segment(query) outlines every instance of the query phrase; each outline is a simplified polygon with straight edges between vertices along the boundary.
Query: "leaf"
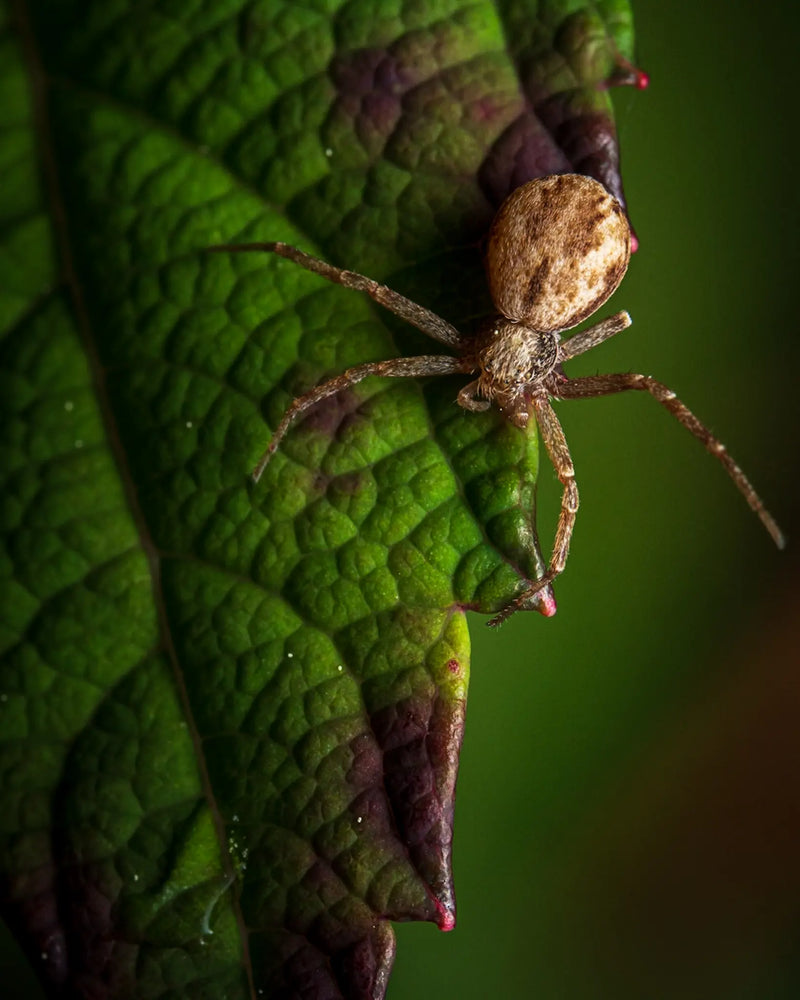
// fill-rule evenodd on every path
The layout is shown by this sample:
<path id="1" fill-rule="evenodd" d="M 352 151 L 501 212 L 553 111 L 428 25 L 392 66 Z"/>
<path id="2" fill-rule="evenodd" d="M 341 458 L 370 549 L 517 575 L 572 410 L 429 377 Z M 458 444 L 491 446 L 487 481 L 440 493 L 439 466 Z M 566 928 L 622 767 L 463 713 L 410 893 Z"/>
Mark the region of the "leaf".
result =
<path id="1" fill-rule="evenodd" d="M 456 913 L 450 867 L 454 786 L 465 711 L 469 656 L 464 610 L 495 611 L 542 568 L 533 519 L 537 444 L 494 413 L 468 415 L 452 404 L 459 381 L 367 382 L 318 406 L 287 438 L 257 487 L 247 473 L 291 398 L 324 376 L 359 361 L 416 351 L 425 340 L 370 303 L 277 259 L 207 255 L 202 248 L 219 241 L 283 239 L 390 283 L 466 328 L 489 309 L 477 245 L 499 200 L 515 185 L 538 174 L 573 169 L 594 173 L 619 192 L 615 134 L 605 82 L 630 77 L 631 18 L 626 2 L 513 4 L 446 2 L 401 8 L 268 2 L 31 2 L 2 23 L 2 321 L 4 657 L 0 677 L 0 841 L 5 913 L 51 994 L 126 997 L 382 997 L 394 953 L 391 919 L 425 919 L 449 929 Z"/>

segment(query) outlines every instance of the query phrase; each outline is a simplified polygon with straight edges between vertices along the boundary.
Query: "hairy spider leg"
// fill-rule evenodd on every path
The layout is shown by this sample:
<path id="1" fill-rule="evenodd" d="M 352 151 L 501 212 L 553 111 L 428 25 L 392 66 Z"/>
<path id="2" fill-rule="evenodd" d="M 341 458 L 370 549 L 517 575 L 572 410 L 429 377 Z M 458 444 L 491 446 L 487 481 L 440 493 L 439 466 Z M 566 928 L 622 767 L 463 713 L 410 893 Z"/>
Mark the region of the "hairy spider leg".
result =
<path id="1" fill-rule="evenodd" d="M 729 454 L 722 443 L 685 405 L 668 386 L 650 377 L 639 374 L 620 373 L 581 377 L 560 382 L 553 387 L 552 394 L 559 399 L 578 399 L 591 398 L 631 390 L 646 391 L 663 406 L 702 443 L 708 452 L 719 460 L 749 505 L 758 516 L 778 547 L 782 549 L 785 545 L 785 536 L 742 470 Z"/>
<path id="2" fill-rule="evenodd" d="M 283 242 L 258 242 L 254 243 L 214 245 L 206 249 L 212 252 L 264 252 L 277 254 L 330 281 L 366 293 L 375 301 L 436 340 L 454 348 L 463 350 L 467 342 L 457 329 L 436 314 L 372 279 L 358 273 L 337 267 Z M 277 427 L 267 448 L 253 471 L 253 480 L 258 481 L 283 437 L 294 420 L 314 404 L 372 375 L 384 377 L 417 377 L 468 372 L 474 370 L 470 362 L 449 356 L 419 356 L 363 364 L 356 366 L 312 389 L 292 402 Z"/>
<path id="3" fill-rule="evenodd" d="M 254 243 L 213 245 L 206 249 L 212 252 L 267 252 L 279 255 L 335 283 L 364 292 L 377 302 L 434 339 L 455 348 L 463 349 L 467 341 L 456 328 L 436 314 L 388 287 L 359 273 L 336 267 L 293 246 L 282 242 L 260 242 Z"/>
<path id="4" fill-rule="evenodd" d="M 371 376 L 401 378 L 464 373 L 466 362 L 462 359 L 450 356 L 418 356 L 365 363 L 355 366 L 315 387 L 297 398 L 291 403 L 276 428 L 267 448 L 252 471 L 253 479 L 257 482 L 293 421 L 311 407 L 322 400 Z"/>
<path id="5" fill-rule="evenodd" d="M 487 623 L 491 628 L 501 624 L 558 576 L 565 568 L 579 504 L 579 496 L 571 454 L 561 425 L 547 397 L 539 396 L 531 399 L 541 437 L 563 489 L 559 516 L 551 558 L 546 572 L 527 589 L 506 606 L 502 611 Z"/>
<path id="6" fill-rule="evenodd" d="M 625 310 L 601 321 L 571 337 L 559 346 L 559 361 L 563 362 L 571 359 L 592 349 L 630 326 L 632 322 L 631 317 Z"/>

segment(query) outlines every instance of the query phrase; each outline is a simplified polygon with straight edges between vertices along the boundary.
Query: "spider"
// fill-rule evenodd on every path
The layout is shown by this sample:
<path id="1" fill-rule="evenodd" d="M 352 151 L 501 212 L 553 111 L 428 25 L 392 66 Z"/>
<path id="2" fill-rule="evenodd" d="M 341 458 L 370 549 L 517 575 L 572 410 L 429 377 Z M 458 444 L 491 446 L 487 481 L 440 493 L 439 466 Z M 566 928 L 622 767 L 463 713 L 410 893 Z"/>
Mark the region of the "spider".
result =
<path id="1" fill-rule="evenodd" d="M 689 430 L 722 465 L 780 549 L 784 546 L 784 535 L 741 469 L 715 437 L 666 385 L 644 374 L 603 374 L 570 379 L 563 373 L 563 363 L 597 346 L 631 325 L 629 313 L 622 311 L 562 341 L 561 335 L 594 313 L 619 286 L 630 258 L 630 228 L 620 203 L 596 180 L 578 174 L 545 176 L 527 183 L 513 191 L 498 210 L 489 232 L 485 263 L 489 287 L 497 313 L 484 322 L 473 336 L 465 336 L 440 316 L 366 276 L 333 266 L 283 242 L 217 245 L 208 249 L 219 252 L 263 251 L 278 254 L 329 280 L 361 291 L 455 353 L 399 358 L 357 365 L 309 390 L 290 404 L 252 474 L 257 482 L 291 424 L 316 403 L 370 376 L 398 378 L 463 374 L 477 376 L 459 391 L 456 402 L 468 411 L 484 411 L 494 403 L 515 426 L 524 429 L 533 415 L 562 487 L 562 501 L 548 569 L 487 624 L 498 625 L 550 584 L 565 568 L 580 498 L 568 444 L 550 400 L 591 398 L 631 390 L 647 391 Z"/>

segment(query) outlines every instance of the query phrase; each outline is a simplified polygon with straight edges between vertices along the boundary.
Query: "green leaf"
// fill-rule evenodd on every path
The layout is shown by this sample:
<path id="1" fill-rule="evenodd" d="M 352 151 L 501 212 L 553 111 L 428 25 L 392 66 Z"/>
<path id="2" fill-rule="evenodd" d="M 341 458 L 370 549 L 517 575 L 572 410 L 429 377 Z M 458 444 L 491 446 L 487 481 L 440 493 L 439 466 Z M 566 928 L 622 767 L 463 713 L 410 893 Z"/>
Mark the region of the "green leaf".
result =
<path id="1" fill-rule="evenodd" d="M 454 790 L 470 663 L 464 610 L 496 611 L 542 569 L 533 519 L 537 442 L 493 413 L 467 414 L 453 404 L 460 380 L 366 382 L 321 404 L 288 436 L 257 486 L 247 475 L 290 400 L 323 377 L 360 361 L 431 350 L 425 339 L 367 301 L 278 259 L 204 254 L 214 242 L 282 239 L 385 281 L 467 329 L 490 310 L 477 247 L 497 204 L 518 182 L 568 168 L 593 173 L 621 194 L 607 83 L 630 77 L 631 27 L 627 3 L 303 4 L 276 2 L 28 2 L 2 24 L 0 71 L 2 270 L 3 663 L 0 678 L 0 846 L 4 912 L 51 992 L 123 997 L 383 996 L 394 950 L 390 919 L 425 919 L 451 928 L 455 910 L 450 863 Z"/>

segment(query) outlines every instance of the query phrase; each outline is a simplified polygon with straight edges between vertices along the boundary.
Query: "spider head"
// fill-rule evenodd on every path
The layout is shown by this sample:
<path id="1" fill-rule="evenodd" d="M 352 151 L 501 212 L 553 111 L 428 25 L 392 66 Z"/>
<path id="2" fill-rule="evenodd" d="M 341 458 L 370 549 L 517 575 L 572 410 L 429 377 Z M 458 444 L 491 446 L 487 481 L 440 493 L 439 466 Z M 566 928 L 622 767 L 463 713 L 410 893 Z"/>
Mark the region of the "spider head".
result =
<path id="1" fill-rule="evenodd" d="M 558 338 L 557 334 L 535 331 L 498 315 L 486 325 L 478 340 L 476 360 L 479 371 L 479 394 L 488 400 L 494 400 L 510 420 L 519 426 L 525 426 L 528 419 L 528 400 L 530 393 L 558 364 Z"/>

